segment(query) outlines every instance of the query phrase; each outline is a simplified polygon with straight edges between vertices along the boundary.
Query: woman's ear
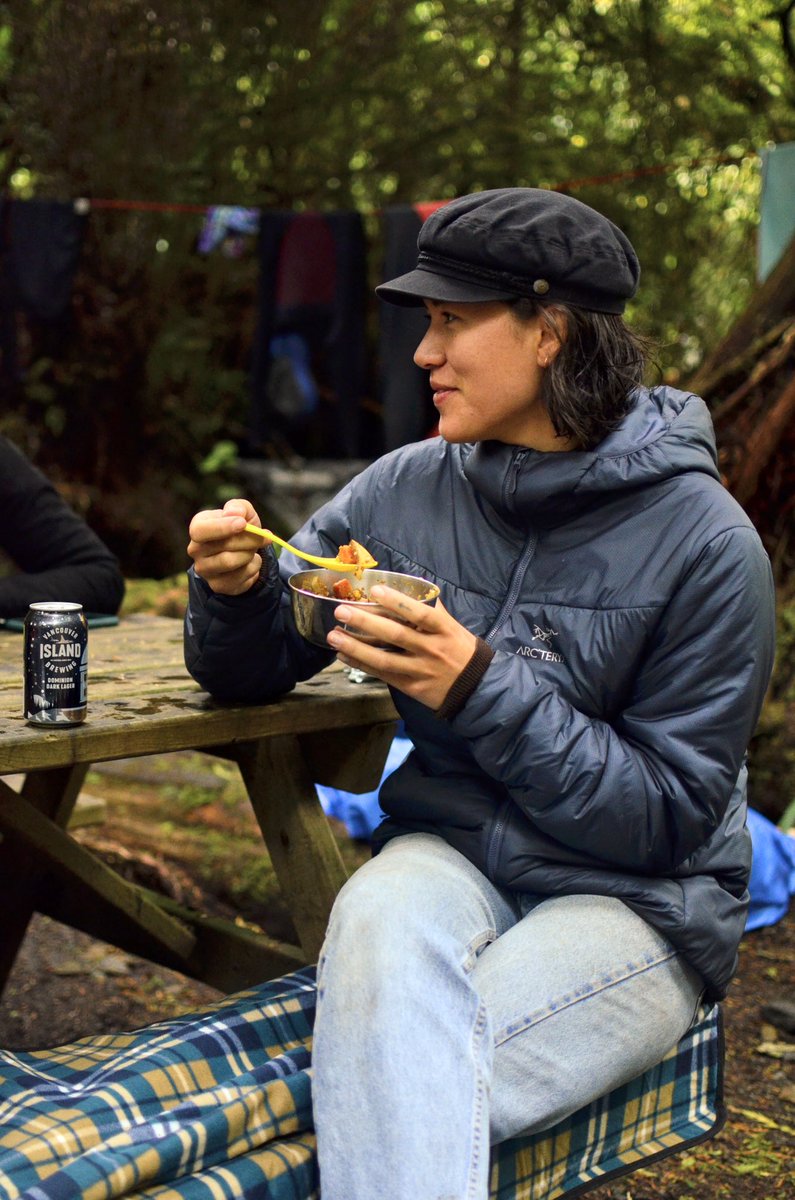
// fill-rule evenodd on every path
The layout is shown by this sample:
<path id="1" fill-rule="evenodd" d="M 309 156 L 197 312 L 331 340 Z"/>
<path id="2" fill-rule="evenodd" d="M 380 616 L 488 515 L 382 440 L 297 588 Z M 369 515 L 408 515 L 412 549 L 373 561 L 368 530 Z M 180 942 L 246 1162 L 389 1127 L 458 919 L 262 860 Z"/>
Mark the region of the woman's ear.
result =
<path id="1" fill-rule="evenodd" d="M 537 359 L 539 366 L 543 368 L 548 367 L 558 354 L 566 338 L 567 330 L 566 314 L 561 310 L 550 306 L 545 308 L 540 317 L 539 328 L 540 335 L 537 347 Z"/>

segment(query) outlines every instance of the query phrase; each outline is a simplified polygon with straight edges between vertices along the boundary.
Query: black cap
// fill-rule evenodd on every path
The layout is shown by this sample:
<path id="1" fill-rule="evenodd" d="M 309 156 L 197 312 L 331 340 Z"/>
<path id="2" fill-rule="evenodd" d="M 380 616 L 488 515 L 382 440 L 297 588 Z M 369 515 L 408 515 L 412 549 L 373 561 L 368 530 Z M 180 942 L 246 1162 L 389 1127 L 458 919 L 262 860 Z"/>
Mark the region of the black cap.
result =
<path id="1" fill-rule="evenodd" d="M 453 302 L 469 302 L 528 297 L 547 302 L 563 302 L 594 311 L 620 314 L 636 290 L 641 270 L 633 246 L 619 228 L 606 217 L 571 196 L 545 189 L 507 188 L 475 193 L 454 199 L 433 212 L 422 225 L 418 238 L 417 269 L 377 286 L 376 293 L 388 303 L 417 307 L 425 299 Z"/>

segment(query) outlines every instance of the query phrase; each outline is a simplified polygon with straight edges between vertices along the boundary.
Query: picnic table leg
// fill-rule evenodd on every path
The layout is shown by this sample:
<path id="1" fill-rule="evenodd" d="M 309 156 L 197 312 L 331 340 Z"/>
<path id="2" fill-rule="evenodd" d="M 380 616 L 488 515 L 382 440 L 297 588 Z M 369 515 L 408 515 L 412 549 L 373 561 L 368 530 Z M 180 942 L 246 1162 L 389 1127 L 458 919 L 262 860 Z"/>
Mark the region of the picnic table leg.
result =
<path id="1" fill-rule="evenodd" d="M 298 736 L 283 735 L 228 748 L 230 756 L 237 761 L 274 868 L 302 947 L 311 963 L 317 960 L 334 898 L 347 877 L 347 872 L 316 792 L 310 767 Z"/>
<path id="2" fill-rule="evenodd" d="M 0 842 L 0 910 L 2 917 L 0 924 L 0 993 L 4 987 L 31 918 L 37 907 L 37 898 L 46 878 L 46 869 L 37 866 L 34 858 L 21 846 L 9 838 Z M 21 793 L 28 802 L 62 828 L 67 826 L 89 767 L 86 763 L 27 774 Z"/>

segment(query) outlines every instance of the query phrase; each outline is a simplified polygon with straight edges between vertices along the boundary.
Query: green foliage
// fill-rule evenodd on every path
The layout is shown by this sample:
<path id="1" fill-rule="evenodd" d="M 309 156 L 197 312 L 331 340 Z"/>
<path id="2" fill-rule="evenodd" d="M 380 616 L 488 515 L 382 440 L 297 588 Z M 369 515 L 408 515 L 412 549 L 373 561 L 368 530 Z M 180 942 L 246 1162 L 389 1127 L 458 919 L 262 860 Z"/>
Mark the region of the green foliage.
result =
<path id="1" fill-rule="evenodd" d="M 445 198 L 470 189 L 507 185 L 565 186 L 621 223 L 639 250 L 643 286 L 629 315 L 662 343 L 661 366 L 671 381 L 687 376 L 745 306 L 754 286 L 761 146 L 793 139 L 795 84 L 785 29 L 766 0 L 294 0 L 238 0 L 226 6 L 206 0 L 91 0 L 6 0 L 0 13 L 0 183 L 11 195 L 71 198 L 79 195 L 192 205 L 232 203 L 299 210 L 357 207 L 368 215 L 374 276 L 380 256 L 378 212 L 386 204 Z M 218 447 L 245 437 L 251 350 L 256 328 L 256 257 L 202 259 L 194 252 L 200 214 L 93 209 L 76 292 L 74 334 L 66 352 L 54 357 L 43 343 L 29 346 L 25 383 L 4 401 L 6 426 L 23 432 L 29 450 L 94 488 L 94 520 L 134 573 L 177 570 L 184 521 L 194 509 L 225 498 L 229 472 L 203 472 L 200 463 L 229 467 Z M 164 504 L 159 488 L 169 495 L 173 512 L 161 520 L 159 541 L 143 529 Z"/>
<path id="2" fill-rule="evenodd" d="M 234 465 L 237 460 L 238 452 L 236 444 L 228 440 L 222 440 L 216 444 L 205 458 L 199 465 L 200 472 L 206 476 Z"/>

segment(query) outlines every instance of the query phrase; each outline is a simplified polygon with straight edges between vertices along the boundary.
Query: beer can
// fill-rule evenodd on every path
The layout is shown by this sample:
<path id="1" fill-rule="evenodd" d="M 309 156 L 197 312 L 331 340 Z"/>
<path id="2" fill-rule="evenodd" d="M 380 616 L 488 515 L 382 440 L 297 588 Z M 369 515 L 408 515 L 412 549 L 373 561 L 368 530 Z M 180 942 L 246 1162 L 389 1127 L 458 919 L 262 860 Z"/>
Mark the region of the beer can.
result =
<path id="1" fill-rule="evenodd" d="M 81 604 L 69 602 L 38 602 L 30 605 L 24 624 L 24 715 L 27 721 L 37 724 L 63 726 L 77 724 L 85 719 L 87 703 L 88 636 L 86 619 Z"/>

